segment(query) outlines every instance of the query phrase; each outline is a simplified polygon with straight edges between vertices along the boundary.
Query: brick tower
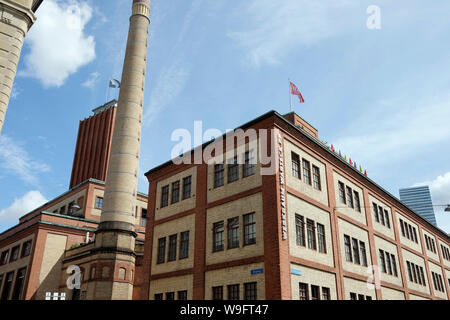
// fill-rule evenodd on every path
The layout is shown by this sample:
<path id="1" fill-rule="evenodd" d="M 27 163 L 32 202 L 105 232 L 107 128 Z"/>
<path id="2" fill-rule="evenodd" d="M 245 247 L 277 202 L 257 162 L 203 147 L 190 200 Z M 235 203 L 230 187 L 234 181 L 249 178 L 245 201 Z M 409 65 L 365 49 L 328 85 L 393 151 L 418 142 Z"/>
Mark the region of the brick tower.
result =
<path id="1" fill-rule="evenodd" d="M 99 265 L 108 266 L 110 273 L 102 276 L 109 281 L 98 281 L 95 285 L 94 299 L 111 300 L 127 300 L 132 299 L 133 289 L 133 279 L 135 272 L 135 238 L 134 217 L 136 202 L 139 158 L 146 63 L 150 6 L 150 0 L 133 0 L 127 46 L 123 68 L 121 85 L 112 141 L 109 166 L 107 172 L 103 206 L 100 223 L 96 232 L 94 255 Z"/>

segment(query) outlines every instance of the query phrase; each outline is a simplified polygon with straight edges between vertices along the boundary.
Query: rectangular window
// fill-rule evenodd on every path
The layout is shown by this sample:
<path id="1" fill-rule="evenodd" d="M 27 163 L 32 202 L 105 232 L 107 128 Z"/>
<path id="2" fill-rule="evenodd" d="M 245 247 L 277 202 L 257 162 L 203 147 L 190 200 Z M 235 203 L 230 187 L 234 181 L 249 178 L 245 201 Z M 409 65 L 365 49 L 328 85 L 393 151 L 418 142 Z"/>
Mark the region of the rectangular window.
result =
<path id="1" fill-rule="evenodd" d="M 383 209 L 380 205 L 379 208 L 379 214 L 380 222 L 384 227 L 385 223 Z"/>
<path id="2" fill-rule="evenodd" d="M 257 300 L 257 283 L 255 282 L 251 282 L 253 283 L 245 283 L 244 286 L 244 300 Z"/>
<path id="3" fill-rule="evenodd" d="M 315 228 L 315 224 L 313 220 L 307 219 L 307 230 L 308 248 L 311 249 L 316 250 L 316 239 Z"/>
<path id="4" fill-rule="evenodd" d="M 172 261 L 176 260 L 177 252 L 177 234 L 176 234 L 169 236 L 169 248 L 168 257 L 168 261 Z"/>
<path id="5" fill-rule="evenodd" d="M 354 196 L 355 210 L 359 212 L 361 212 L 361 208 L 359 194 L 357 191 L 354 191 Z"/>
<path id="6" fill-rule="evenodd" d="M 326 253 L 326 244 L 325 229 L 324 225 L 317 223 L 318 242 L 318 246 L 319 252 L 324 253 Z"/>
<path id="7" fill-rule="evenodd" d="M 346 204 L 345 195 L 345 187 L 343 183 L 342 182 L 338 182 L 339 192 L 339 196 L 340 202 Z"/>
<path id="8" fill-rule="evenodd" d="M 239 247 L 239 217 L 235 217 L 235 218 L 228 219 L 227 225 L 228 235 L 228 249 L 236 248 Z"/>
<path id="9" fill-rule="evenodd" d="M 20 300 L 22 297 L 22 295 L 24 283 L 26 271 L 26 268 L 21 268 L 23 269 L 19 269 L 17 273 L 15 283 L 12 300 Z"/>
<path id="10" fill-rule="evenodd" d="M 187 300 L 187 291 L 185 290 L 181 291 L 179 291 L 177 292 L 178 298 L 178 300 Z"/>
<path id="11" fill-rule="evenodd" d="M 348 207 L 353 208 L 354 208 L 353 199 L 353 193 L 351 188 L 347 186 L 346 189 L 346 195 L 347 203 Z"/>
<path id="12" fill-rule="evenodd" d="M 31 249 L 32 241 L 30 240 L 28 241 L 27 241 L 22 245 L 22 249 L 21 256 L 22 258 L 30 255 L 31 251 Z"/>
<path id="13" fill-rule="evenodd" d="M 232 158 L 234 159 L 229 160 L 228 167 L 228 183 L 230 183 L 235 181 L 239 179 L 239 167 L 237 159 L 237 157 Z"/>
<path id="14" fill-rule="evenodd" d="M 351 248 L 350 237 L 346 235 L 344 235 L 344 241 L 345 251 L 346 261 L 352 262 L 353 261 L 352 257 Z"/>
<path id="15" fill-rule="evenodd" d="M 140 225 L 143 227 L 147 226 L 146 225 L 147 213 L 147 209 L 143 208 L 141 210 L 141 218 Z"/>
<path id="16" fill-rule="evenodd" d="M 354 238 L 352 238 L 352 245 L 353 249 L 354 263 L 359 264 L 360 264 L 360 258 L 359 251 L 358 240 Z"/>
<path id="17" fill-rule="evenodd" d="M 16 247 L 12 248 L 11 253 L 11 257 L 10 261 L 12 262 L 17 260 L 19 257 L 20 246 L 14 246 Z"/>
<path id="18" fill-rule="evenodd" d="M 407 262 L 407 266 L 408 274 L 410 282 L 414 282 L 412 274 L 412 271 L 411 264 L 408 260 Z"/>
<path id="19" fill-rule="evenodd" d="M 414 239 L 415 242 L 418 243 L 418 239 L 416 231 L 416 229 L 417 228 L 413 227 Z"/>
<path id="20" fill-rule="evenodd" d="M 384 273 L 386 273 L 386 265 L 384 251 L 380 249 L 379 252 L 380 263 L 381 271 Z"/>
<path id="21" fill-rule="evenodd" d="M 406 237 L 404 224 L 402 219 L 400 219 L 401 232 L 402 232 L 403 237 Z"/>
<path id="22" fill-rule="evenodd" d="M 171 204 L 173 204 L 179 202 L 180 196 L 180 182 L 178 181 L 172 183 L 172 189 L 171 200 Z"/>
<path id="23" fill-rule="evenodd" d="M 7 251 L 3 251 L 0 257 L 0 265 L 4 265 L 8 263 L 9 251 L 10 250 L 5 250 Z"/>
<path id="24" fill-rule="evenodd" d="M 162 238 L 158 239 L 158 248 L 157 263 L 160 264 L 165 262 L 165 258 L 166 238 Z"/>
<path id="25" fill-rule="evenodd" d="M 389 214 L 387 210 L 384 210 L 385 218 L 386 225 L 389 229 L 390 227 L 390 221 Z"/>
<path id="26" fill-rule="evenodd" d="M 365 296 L 362 294 L 358 294 L 358 300 L 365 300 Z"/>
<path id="27" fill-rule="evenodd" d="M 395 256 L 394 254 L 391 254 L 391 258 L 392 268 L 394 276 L 396 276 L 397 278 L 398 275 Z"/>
<path id="28" fill-rule="evenodd" d="M 212 299 L 215 300 L 223 300 L 223 286 L 217 286 L 212 288 Z"/>
<path id="29" fill-rule="evenodd" d="M 180 236 L 180 246 L 179 259 L 181 259 L 188 258 L 189 254 L 189 231 L 185 231 L 187 232 L 182 232 Z"/>
<path id="30" fill-rule="evenodd" d="M 390 255 L 389 253 L 385 252 L 386 257 L 387 273 L 390 275 L 392 275 L 392 268 L 391 264 Z"/>
<path id="31" fill-rule="evenodd" d="M 372 300 L 372 297 L 370 296 L 366 296 L 366 300 Z"/>
<path id="32" fill-rule="evenodd" d="M 96 200 L 96 208 L 98 209 L 102 209 L 103 205 L 103 198 L 101 197 L 97 197 Z"/>
<path id="33" fill-rule="evenodd" d="M 350 292 L 350 300 L 357 300 L 357 296 L 356 293 Z"/>
<path id="34" fill-rule="evenodd" d="M 435 290 L 439 291 L 439 287 L 438 287 L 436 274 L 433 272 L 431 272 L 432 276 L 433 283 Z"/>
<path id="35" fill-rule="evenodd" d="M 224 250 L 224 222 L 222 221 L 220 222 L 214 223 L 213 228 L 213 252 L 218 251 Z"/>
<path id="36" fill-rule="evenodd" d="M 314 189 L 321 190 L 321 185 L 320 172 L 319 168 L 313 165 L 312 167 L 313 179 L 313 185 Z"/>
<path id="37" fill-rule="evenodd" d="M 301 246 L 305 246 L 306 245 L 305 240 L 305 228 L 304 217 L 297 214 L 295 219 L 296 223 L 296 241 L 297 245 Z"/>
<path id="38" fill-rule="evenodd" d="M 168 206 L 169 194 L 169 185 L 162 187 L 161 198 L 161 208 Z"/>
<path id="39" fill-rule="evenodd" d="M 244 245 L 248 245 L 255 244 L 256 242 L 256 228 L 255 213 L 251 213 L 243 216 L 244 220 Z"/>
<path id="40" fill-rule="evenodd" d="M 229 285 L 227 286 L 228 296 L 228 300 L 238 300 L 240 299 L 239 290 L 240 292 L 239 286 L 240 288 L 239 284 L 234 284 L 236 285 Z"/>
<path id="41" fill-rule="evenodd" d="M 292 164 L 292 173 L 293 177 L 299 178 L 300 180 L 300 161 L 299 157 L 296 153 L 292 152 L 291 154 Z"/>
<path id="42" fill-rule="evenodd" d="M 311 300 L 320 300 L 320 290 L 319 286 L 313 285 L 311 285 Z"/>
<path id="43" fill-rule="evenodd" d="M 159 294 L 155 294 L 154 297 L 155 300 L 163 300 L 163 294 L 161 293 L 157 293 Z"/>
<path id="44" fill-rule="evenodd" d="M 413 278 L 415 283 L 419 283 L 420 279 L 419 276 L 420 278 L 420 272 L 415 264 L 411 263 L 412 272 L 413 274 Z"/>
<path id="45" fill-rule="evenodd" d="M 173 292 L 167 292 L 166 295 L 166 300 L 172 301 L 175 300 L 175 293 Z"/>
<path id="46" fill-rule="evenodd" d="M 183 178 L 183 200 L 187 199 L 191 197 L 191 191 L 192 177 L 190 176 L 188 177 Z"/>
<path id="47" fill-rule="evenodd" d="M 308 285 L 305 283 L 299 283 L 299 300 L 309 300 L 308 291 Z"/>
<path id="48" fill-rule="evenodd" d="M 330 288 L 324 287 L 322 287 L 322 300 L 331 300 L 330 293 Z"/>
<path id="49" fill-rule="evenodd" d="M 419 267 L 421 276 L 423 281 L 422 281 L 424 286 L 426 286 L 425 275 L 424 276 L 424 271 L 422 267 Z"/>
<path id="50" fill-rule="evenodd" d="M 360 249 L 361 259 L 361 263 L 363 266 L 367 266 L 367 257 L 366 252 L 365 243 L 361 241 L 359 241 Z"/>
<path id="51" fill-rule="evenodd" d="M 374 203 L 373 204 L 373 208 L 375 220 L 376 222 L 380 222 L 379 221 L 378 206 Z"/>
<path id="52" fill-rule="evenodd" d="M 5 282 L 3 288 L 2 294 L 0 300 L 9 300 L 9 298 L 12 286 L 14 274 L 14 272 L 10 272 L 6 275 Z"/>
<path id="53" fill-rule="evenodd" d="M 214 187 L 216 188 L 224 185 L 224 164 L 215 164 L 214 169 Z"/>
<path id="54" fill-rule="evenodd" d="M 245 153 L 244 158 L 243 173 L 243 177 L 247 177 L 253 175 L 254 173 L 254 160 L 253 151 L 250 151 Z"/>
<path id="55" fill-rule="evenodd" d="M 309 185 L 311 185 L 311 169 L 310 164 L 307 160 L 303 159 L 302 160 L 303 172 L 304 182 L 308 184 Z"/>
<path id="56" fill-rule="evenodd" d="M 60 212 L 58 213 L 62 214 L 65 214 L 66 207 L 64 206 L 60 208 Z"/>

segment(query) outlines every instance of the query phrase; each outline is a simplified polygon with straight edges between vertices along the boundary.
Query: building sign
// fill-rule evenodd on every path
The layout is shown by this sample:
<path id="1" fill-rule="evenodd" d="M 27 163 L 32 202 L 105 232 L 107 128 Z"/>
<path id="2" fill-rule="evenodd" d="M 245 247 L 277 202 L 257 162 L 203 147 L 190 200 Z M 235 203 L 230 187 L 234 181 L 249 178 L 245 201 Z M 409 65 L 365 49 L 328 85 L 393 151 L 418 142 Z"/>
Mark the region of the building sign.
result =
<path id="1" fill-rule="evenodd" d="M 291 269 L 291 274 L 301 276 L 302 274 L 301 270 L 296 269 L 292 268 Z"/>
<path id="2" fill-rule="evenodd" d="M 264 272 L 263 268 L 259 268 L 261 269 L 255 269 L 251 270 L 251 275 L 262 274 Z"/>
<path id="3" fill-rule="evenodd" d="M 283 157 L 283 153 L 282 138 L 280 134 L 278 132 L 278 140 L 279 162 L 279 167 L 280 185 L 280 189 L 281 211 L 281 215 L 282 229 L 281 227 L 282 235 L 282 239 L 285 240 L 287 239 L 287 228 L 286 207 L 285 184 L 284 166 Z"/>

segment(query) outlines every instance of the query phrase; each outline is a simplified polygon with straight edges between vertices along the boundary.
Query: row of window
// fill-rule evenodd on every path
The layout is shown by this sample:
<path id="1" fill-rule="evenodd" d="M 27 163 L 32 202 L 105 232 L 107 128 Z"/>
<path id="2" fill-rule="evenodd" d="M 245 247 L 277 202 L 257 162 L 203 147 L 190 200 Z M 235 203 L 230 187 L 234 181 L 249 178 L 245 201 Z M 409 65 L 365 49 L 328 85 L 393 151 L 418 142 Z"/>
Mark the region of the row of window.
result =
<path id="1" fill-rule="evenodd" d="M 65 205 L 57 209 L 52 212 L 55 213 L 63 215 L 66 214 L 66 207 Z M 72 201 L 68 204 L 67 209 L 67 214 L 69 215 L 73 213 L 73 206 L 75 205 L 75 201 Z M 81 207 L 83 197 L 82 197 L 77 200 L 78 201 L 76 202 L 80 204 Z"/>
<path id="2" fill-rule="evenodd" d="M 255 213 L 251 213 L 243 215 L 243 246 L 254 244 L 256 243 L 256 224 Z M 240 221 L 239 217 L 235 217 L 227 220 L 227 249 L 237 248 L 240 247 L 240 240 L 241 234 L 239 225 Z M 220 221 L 213 224 L 213 252 L 221 251 L 225 249 L 225 221 Z"/>
<path id="3" fill-rule="evenodd" d="M 411 262 L 407 261 L 407 266 L 409 279 L 410 281 L 423 286 L 426 286 L 426 282 L 423 268 Z"/>
<path id="4" fill-rule="evenodd" d="M 308 185 L 312 186 L 315 189 L 321 191 L 321 182 L 320 171 L 318 167 L 314 165 L 311 166 L 310 162 L 303 158 L 302 157 L 300 166 L 300 156 L 292 151 L 291 155 L 292 165 L 292 176 L 299 179 L 304 181 Z M 302 167 L 302 173 L 300 172 Z M 303 174 L 303 179 L 302 177 Z"/>
<path id="5" fill-rule="evenodd" d="M 398 276 L 396 261 L 395 255 L 379 249 L 379 255 L 380 261 L 381 271 L 390 275 L 394 275 L 395 277 L 399 277 Z"/>
<path id="6" fill-rule="evenodd" d="M 239 180 L 239 169 L 240 165 L 238 163 L 238 158 L 237 156 L 227 161 L 227 184 Z M 242 167 L 242 174 L 243 178 L 253 175 L 255 172 L 254 159 L 253 152 L 249 151 L 244 154 L 244 163 Z M 223 186 L 225 182 L 225 164 L 214 164 L 214 188 L 217 188 Z"/>
<path id="7" fill-rule="evenodd" d="M 364 242 L 354 238 L 350 238 L 350 236 L 346 235 L 344 235 L 344 243 L 345 249 L 346 261 L 355 263 L 356 264 L 364 266 L 367 266 L 367 259 L 365 243 Z"/>
<path id="8" fill-rule="evenodd" d="M 435 244 L 435 240 L 427 235 L 425 233 L 424 236 L 427 249 L 432 252 L 437 253 Z"/>
<path id="9" fill-rule="evenodd" d="M 372 300 L 372 297 L 368 295 L 359 294 L 352 292 L 350 292 L 350 300 Z"/>
<path id="10" fill-rule="evenodd" d="M 375 221 L 389 228 L 390 230 L 390 220 L 388 210 L 384 209 L 383 208 L 382 206 L 378 206 L 377 204 L 373 202 L 372 205 L 374 212 Z"/>
<path id="11" fill-rule="evenodd" d="M 338 181 L 339 192 L 339 196 L 340 202 L 357 211 L 357 212 L 361 212 L 361 204 L 359 194 L 356 190 L 352 190 L 352 188 L 346 185 L 340 181 Z"/>
<path id="12" fill-rule="evenodd" d="M 257 300 L 257 282 L 250 282 L 248 283 L 244 283 L 244 295 L 243 300 Z M 227 291 L 227 300 L 240 300 L 240 284 L 226 285 Z M 216 286 L 212 288 L 212 300 L 224 300 L 224 286 Z"/>
<path id="13" fill-rule="evenodd" d="M 10 250 L 9 249 L 2 252 L 0 256 L 0 265 L 4 265 L 10 262 L 13 262 L 19 259 L 19 257 L 22 258 L 29 256 L 31 252 L 31 248 L 32 242 L 31 240 L 25 242 L 14 247 Z M 22 249 L 20 249 L 21 244 L 22 245 Z M 11 255 L 10 253 L 11 250 Z"/>
<path id="14" fill-rule="evenodd" d="M 305 283 L 299 283 L 299 300 L 329 300 L 331 299 L 330 292 L 330 288 L 326 287 L 321 287 L 314 285 L 309 285 Z M 310 290 L 309 292 L 309 288 L 310 286 Z"/>
<path id="15" fill-rule="evenodd" d="M 303 216 L 296 214 L 295 218 L 296 228 L 296 241 L 297 245 L 301 246 L 306 247 L 306 241 L 309 249 L 317 250 L 322 253 L 326 253 L 326 244 L 325 227 L 321 224 L 309 219 L 306 219 L 306 233 L 307 237 L 305 237 L 305 220 Z M 316 228 L 317 230 L 317 242 L 316 239 Z"/>
<path id="16" fill-rule="evenodd" d="M 432 274 L 433 282 L 435 290 L 445 293 L 445 291 L 442 276 L 439 274 L 432 271 L 431 274 Z"/>
<path id="17" fill-rule="evenodd" d="M 177 291 L 177 300 L 187 300 L 187 290 Z M 175 292 L 166 292 L 165 295 L 166 300 L 175 300 Z M 155 300 L 163 300 L 164 294 L 162 293 L 158 293 L 154 295 Z"/>
<path id="18" fill-rule="evenodd" d="M 183 259 L 188 258 L 189 254 L 189 231 L 185 231 L 180 233 L 179 250 L 179 259 Z M 174 234 L 169 236 L 169 240 L 167 256 L 167 262 L 175 261 L 177 258 L 178 234 Z M 157 264 L 163 264 L 166 260 L 166 237 L 158 239 Z"/>
<path id="19" fill-rule="evenodd" d="M 442 254 L 444 259 L 450 261 L 450 250 L 448 248 L 441 244 Z"/>
<path id="20" fill-rule="evenodd" d="M 181 196 L 183 200 L 187 199 L 191 197 L 192 183 L 192 176 L 189 176 L 182 179 L 182 191 Z M 170 203 L 172 204 L 180 202 L 180 181 L 176 181 L 171 183 L 171 192 Z M 165 207 L 169 205 L 169 188 L 170 184 L 162 187 L 161 198 L 161 208 Z"/>
<path id="21" fill-rule="evenodd" d="M 399 219 L 400 221 L 401 230 L 403 237 L 405 237 L 410 240 L 416 243 L 418 243 L 418 239 L 416 229 L 415 227 L 409 224 L 401 219 Z"/>
<path id="22" fill-rule="evenodd" d="M 13 289 L 14 271 L 10 272 L 5 275 L 0 275 L 0 290 L 3 284 L 3 290 L 1 291 L 0 300 L 21 300 L 24 287 L 24 285 L 26 272 L 26 268 L 22 268 L 17 270 L 14 284 L 14 288 Z M 12 290 L 12 297 L 11 295 Z"/>

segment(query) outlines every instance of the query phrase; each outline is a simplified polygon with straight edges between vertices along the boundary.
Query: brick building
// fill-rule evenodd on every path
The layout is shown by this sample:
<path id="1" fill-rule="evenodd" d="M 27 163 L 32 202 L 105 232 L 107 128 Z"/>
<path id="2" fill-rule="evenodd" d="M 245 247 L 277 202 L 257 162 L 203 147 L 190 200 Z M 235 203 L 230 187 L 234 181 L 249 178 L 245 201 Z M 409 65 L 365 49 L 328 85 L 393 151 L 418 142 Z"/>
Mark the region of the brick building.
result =
<path id="1" fill-rule="evenodd" d="M 191 159 L 190 163 L 177 164 L 169 161 L 147 172 L 149 187 L 148 213 L 140 295 L 141 299 L 416 299 L 448 299 L 450 280 L 450 239 L 448 235 L 409 209 L 396 198 L 359 171 L 319 140 L 317 130 L 293 112 L 284 116 L 272 110 L 239 128 L 247 133 L 254 128 L 258 135 L 235 140 L 228 149 L 224 141 L 217 140 L 206 144 L 184 155 L 184 159 Z M 254 145 L 272 150 L 270 165 L 264 160 Z M 210 160 L 194 161 L 196 152 L 211 154 Z M 276 165 L 276 174 L 261 174 L 271 165 Z M 263 140 L 265 133 L 262 129 L 268 129 L 273 133 L 267 143 Z M 215 148 L 221 144 L 225 153 Z M 380 283 L 371 287 L 367 283 Z"/>

